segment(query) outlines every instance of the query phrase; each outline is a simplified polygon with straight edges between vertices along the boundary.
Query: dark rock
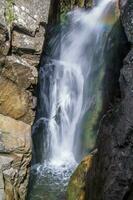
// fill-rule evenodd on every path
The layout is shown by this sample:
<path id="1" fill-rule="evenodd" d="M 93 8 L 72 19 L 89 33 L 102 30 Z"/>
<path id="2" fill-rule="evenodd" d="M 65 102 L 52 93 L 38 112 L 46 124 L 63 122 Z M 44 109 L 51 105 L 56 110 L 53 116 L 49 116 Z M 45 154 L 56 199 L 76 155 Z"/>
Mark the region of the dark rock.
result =
<path id="1" fill-rule="evenodd" d="M 120 3 L 121 9 L 121 13 L 123 25 L 125 29 L 125 31 L 127 35 L 129 42 L 133 43 L 133 1 L 131 0 L 121 0 Z"/>
<path id="2" fill-rule="evenodd" d="M 93 160 L 92 168 L 88 172 L 86 188 L 86 200 L 133 200 L 133 139 L 133 78 L 133 49 L 132 48 L 124 60 L 124 65 L 121 71 L 120 76 L 120 80 L 121 102 L 108 111 L 101 121 L 101 125 L 99 131 L 97 141 L 97 145 L 98 151 Z M 129 42 L 133 43 L 133 28 L 132 23 L 133 5 L 133 1 L 129 0 L 121 1 L 121 13 L 123 25 L 128 38 Z"/>

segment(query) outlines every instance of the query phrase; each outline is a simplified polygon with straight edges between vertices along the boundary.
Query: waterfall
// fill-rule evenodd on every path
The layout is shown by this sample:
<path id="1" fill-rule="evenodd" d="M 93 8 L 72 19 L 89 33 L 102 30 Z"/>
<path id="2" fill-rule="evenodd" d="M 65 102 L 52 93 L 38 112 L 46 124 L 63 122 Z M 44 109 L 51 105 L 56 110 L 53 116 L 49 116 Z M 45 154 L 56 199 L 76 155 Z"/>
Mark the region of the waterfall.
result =
<path id="1" fill-rule="evenodd" d="M 33 132 L 38 135 L 38 128 L 41 123 L 41 129 L 43 129 L 43 136 L 41 136 L 43 141 L 43 146 L 41 154 L 44 154 L 43 158 L 42 165 L 38 167 L 38 171 L 45 177 L 47 173 L 58 175 L 58 182 L 62 181 L 62 175 L 64 172 L 64 176 L 67 181 L 71 173 L 67 177 L 66 170 L 62 172 L 60 167 L 69 166 L 74 166 L 74 169 L 77 163 L 76 157 L 78 152 L 80 152 L 80 139 L 82 132 L 82 124 L 84 116 L 89 110 L 94 101 L 95 96 L 93 92 L 92 84 L 94 72 L 99 70 L 103 64 L 103 53 L 105 44 L 109 31 L 106 31 L 106 27 L 104 21 L 109 10 L 115 1 L 113 0 L 101 0 L 92 10 L 76 9 L 76 8 L 68 14 L 67 28 L 62 28 L 59 37 L 53 38 L 51 42 L 52 46 L 52 54 L 50 58 L 46 59 L 45 64 L 40 69 L 40 110 L 41 114 L 39 118 L 36 122 L 33 128 Z M 42 166 L 46 170 L 43 174 Z M 69 172 L 72 171 L 68 169 Z"/>
<path id="2" fill-rule="evenodd" d="M 49 78 L 49 91 L 45 90 L 46 80 L 41 82 L 41 98 L 46 102 L 42 105 L 42 110 L 48 111 L 48 115 L 45 118 L 45 131 L 47 132 L 46 137 L 44 142 L 50 162 L 55 162 L 53 163 L 59 165 L 65 162 L 75 162 L 75 149 L 78 149 L 79 139 L 81 128 L 80 128 L 84 114 L 88 111 L 93 101 L 93 96 L 89 92 L 89 84 L 91 84 L 89 81 L 92 70 L 96 70 L 96 68 L 100 67 L 100 62 L 102 57 L 104 44 L 103 35 L 104 37 L 104 27 L 102 23 L 103 18 L 112 4 L 113 0 L 102 0 L 99 5 L 93 8 L 90 12 L 80 9 L 76 9 L 68 14 L 69 26 L 67 31 L 62 30 L 61 37 L 60 46 L 56 40 L 53 44 L 53 56 L 48 63 L 45 64 L 41 70 L 41 76 L 45 79 L 48 68 L 52 73 Z M 58 59 L 54 59 L 55 52 L 60 52 L 60 55 Z M 94 62 L 98 53 L 97 63 Z M 44 105 L 45 109 L 43 109 Z"/>

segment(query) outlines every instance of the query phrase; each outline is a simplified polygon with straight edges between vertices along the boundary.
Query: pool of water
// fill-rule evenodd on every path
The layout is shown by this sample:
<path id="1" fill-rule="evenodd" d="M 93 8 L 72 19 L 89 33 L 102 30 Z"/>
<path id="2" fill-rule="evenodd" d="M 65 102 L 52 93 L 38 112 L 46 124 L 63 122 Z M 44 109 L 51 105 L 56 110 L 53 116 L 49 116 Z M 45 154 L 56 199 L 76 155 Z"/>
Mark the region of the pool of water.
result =
<path id="1" fill-rule="evenodd" d="M 66 163 L 61 165 L 57 163 L 53 163 L 45 161 L 42 165 L 34 165 L 32 168 L 31 172 L 31 176 L 29 192 L 27 199 L 28 200 L 65 200 L 66 198 L 66 189 L 71 175 L 75 169 L 77 165 L 77 163 L 76 162 Z"/>

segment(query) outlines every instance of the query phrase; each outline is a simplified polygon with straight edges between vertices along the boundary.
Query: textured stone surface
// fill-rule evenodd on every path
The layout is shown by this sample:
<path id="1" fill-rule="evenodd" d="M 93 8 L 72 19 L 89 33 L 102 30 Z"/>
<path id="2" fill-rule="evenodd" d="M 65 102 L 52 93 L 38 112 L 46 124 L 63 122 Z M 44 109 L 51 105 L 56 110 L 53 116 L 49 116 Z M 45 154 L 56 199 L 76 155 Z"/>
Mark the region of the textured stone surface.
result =
<path id="1" fill-rule="evenodd" d="M 2 104 L 0 106 L 0 112 L 5 115 L 8 115 L 16 119 L 19 119 L 30 124 L 33 123 L 34 118 L 35 114 L 33 110 L 35 109 L 35 90 L 37 83 L 38 72 L 37 67 L 39 63 L 43 45 L 45 37 L 45 30 L 48 19 L 50 3 L 50 0 L 33 1 L 29 0 L 27 1 L 21 0 L 23 1 L 15 0 L 17 1 L 8 0 L 10 1 L 1 0 L 1 4 L 0 15 L 1 19 L 0 26 L 0 75 L 6 78 L 11 80 L 6 83 L 6 94 L 3 93 L 4 89 L 2 88 L 1 93 Z M 15 90 L 15 94 L 13 97 L 13 90 Z M 3 88 L 4 81 L 1 86 Z M 9 97 L 9 101 L 5 98 Z M 9 88 L 9 95 L 7 90 Z M 21 99 L 19 94 L 19 93 L 21 93 Z M 1 80 L 5 80 L 2 77 Z M 13 88 L 10 90 L 10 86 Z M 14 107 L 16 103 L 16 108 Z"/>
<path id="2" fill-rule="evenodd" d="M 27 112 L 28 106 L 28 95 L 24 91 L 19 89 L 15 84 L 7 79 L 0 77 L 0 113 L 4 114 L 5 115 L 9 115 L 9 116 L 14 118 L 17 119 L 21 117 Z"/>
<path id="3" fill-rule="evenodd" d="M 7 56 L 5 62 L 5 67 L 1 69 L 3 77 L 6 77 L 15 83 L 16 83 L 19 88 L 23 88 L 26 89 L 31 86 L 29 85 L 36 84 L 37 84 L 37 80 L 38 74 L 37 69 L 31 65 L 29 60 L 24 58 L 22 58 L 18 56 L 13 55 L 11 56 Z"/>
<path id="4" fill-rule="evenodd" d="M 0 199 L 13 200 L 24 200 L 26 195 L 30 165 L 31 155 L 31 134 L 30 125 L 33 123 L 35 115 L 36 99 L 36 90 L 38 73 L 38 69 L 37 69 L 40 59 L 45 38 L 45 30 L 48 22 L 49 10 L 51 0 L 0 0 L 0 72 Z M 20 120 L 18 122 L 14 119 Z"/>
<path id="5" fill-rule="evenodd" d="M 22 122 L 18 121 L 15 120 L 9 117 L 4 116 L 0 114 L 0 190 L 1 188 L 0 194 L 5 196 L 5 200 L 15 200 L 20 199 L 24 200 L 25 198 L 27 187 L 29 175 L 29 166 L 31 158 L 31 143 L 30 126 Z M 5 194 L 4 195 L 3 189 L 5 190 Z"/>
<path id="6" fill-rule="evenodd" d="M 47 23 L 48 21 L 48 17 L 50 4 L 50 0 L 44 0 L 38 1 L 34 0 L 30 0 L 24 1 L 26 0 L 18 1 L 20 0 L 15 0 L 15 4 L 13 8 L 14 10 L 15 15 L 15 19 L 14 22 L 17 27 L 21 29 L 26 31 L 28 33 L 32 35 L 35 35 L 35 31 L 40 28 L 39 27 L 40 23 Z"/>
<path id="7" fill-rule="evenodd" d="M 132 200 L 133 198 L 133 135 L 133 87 L 133 49 L 132 48 L 124 60 L 123 65 L 120 75 L 119 83 L 120 83 L 121 98 L 121 102 L 113 107 L 113 109 L 110 109 L 102 119 L 97 141 L 98 153 L 94 156 L 91 169 L 88 171 L 86 189 L 86 199 L 89 200 Z M 132 44 L 132 33 L 133 29 L 131 16 L 133 12 L 133 7 L 132 9 L 133 2 L 129 0 L 121 1 L 121 13 L 123 25 L 128 39 Z"/>
<path id="8" fill-rule="evenodd" d="M 28 35 L 26 35 L 22 33 L 16 32 L 18 31 L 13 31 L 12 38 L 12 47 L 14 52 L 22 52 L 22 54 L 26 53 L 27 52 L 33 54 L 40 54 L 42 51 L 42 45 L 43 45 L 42 41 L 44 41 L 44 32 L 45 32 L 43 27 L 41 27 L 41 30 L 37 32 L 35 37 L 32 37 Z"/>
<path id="9" fill-rule="evenodd" d="M 133 43 L 133 1 L 131 0 L 121 0 L 120 3 L 121 9 L 121 13 L 123 25 L 125 29 L 125 31 L 127 35 L 129 42 Z"/>

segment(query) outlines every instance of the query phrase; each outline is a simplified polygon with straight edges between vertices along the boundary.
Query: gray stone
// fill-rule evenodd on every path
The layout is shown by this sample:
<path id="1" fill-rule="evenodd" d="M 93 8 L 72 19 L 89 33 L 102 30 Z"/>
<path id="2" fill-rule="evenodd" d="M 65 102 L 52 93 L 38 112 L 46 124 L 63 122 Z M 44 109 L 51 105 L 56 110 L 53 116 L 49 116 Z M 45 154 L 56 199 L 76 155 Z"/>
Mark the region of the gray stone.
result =
<path id="1" fill-rule="evenodd" d="M 22 58 L 18 56 L 13 55 L 11 56 L 7 56 L 5 61 L 5 65 L 4 69 L 3 67 L 1 72 L 3 76 L 9 79 L 17 84 L 19 88 L 27 89 L 29 87 L 33 84 L 37 84 L 37 80 L 38 74 L 37 70 L 34 66 L 33 67 L 29 61 L 28 63 L 28 59 Z"/>
<path id="2" fill-rule="evenodd" d="M 0 13 L 0 28 L 5 28 L 7 24 L 6 23 L 5 14 L 6 4 L 6 0 L 0 0 L 0 6 L 1 4 Z"/>
<path id="3" fill-rule="evenodd" d="M 123 25 L 125 29 L 125 31 L 127 35 L 129 42 L 131 42 L 133 45 L 133 1 L 131 0 L 122 0 L 120 1 L 121 9 L 121 13 Z"/>
<path id="4" fill-rule="evenodd" d="M 30 134 L 31 130 L 30 125 L 28 125 L 24 123 L 2 115 L 0 115 L 0 139 L 3 144 L 4 148 L 4 151 L 0 152 L 0 194 L 1 200 L 2 200 L 4 194 L 6 200 L 17 200 L 19 195 L 21 200 L 25 200 L 29 175 L 29 164 L 31 160 L 31 136 Z M 6 154 L 2 154 L 5 150 Z"/>
<path id="5" fill-rule="evenodd" d="M 14 10 L 15 16 L 15 20 L 14 22 L 17 27 L 24 30 L 28 33 L 34 35 L 36 30 L 39 29 L 39 25 L 41 22 L 46 23 L 47 23 L 48 19 L 50 3 L 50 0 L 41 0 L 43 1 L 29 0 L 25 1 L 23 0 L 21 1 L 15 0 Z"/>
<path id="6" fill-rule="evenodd" d="M 30 36 L 16 31 L 13 31 L 12 38 L 12 47 L 14 52 L 21 52 L 23 54 L 28 52 L 30 54 L 41 54 L 42 50 L 43 43 L 44 39 L 44 35 L 45 31 L 42 26 L 41 28 L 40 26 L 40 28 L 36 33 L 35 37 Z"/>

